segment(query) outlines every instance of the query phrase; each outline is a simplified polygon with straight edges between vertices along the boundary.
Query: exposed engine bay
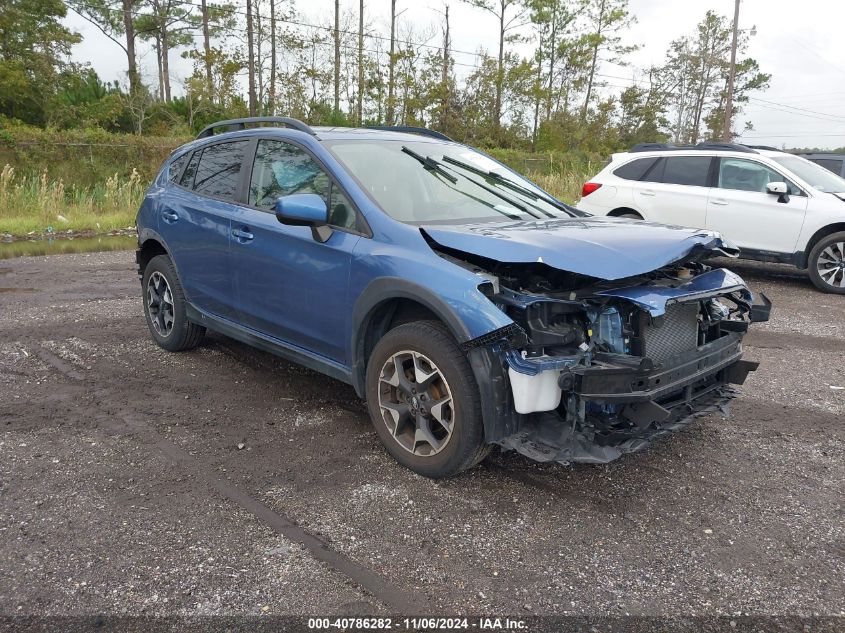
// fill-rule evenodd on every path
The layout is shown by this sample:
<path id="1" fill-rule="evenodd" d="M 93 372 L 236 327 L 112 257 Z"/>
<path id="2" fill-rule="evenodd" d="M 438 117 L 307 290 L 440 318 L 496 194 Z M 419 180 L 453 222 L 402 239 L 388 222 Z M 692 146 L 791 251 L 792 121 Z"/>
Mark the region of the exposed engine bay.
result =
<path id="1" fill-rule="evenodd" d="M 502 263 L 440 247 L 440 255 L 475 273 L 481 279 L 480 290 L 515 323 L 499 340 L 484 341 L 506 369 L 509 405 L 515 414 L 495 442 L 540 461 L 604 463 L 645 447 L 653 438 L 688 425 L 695 417 L 715 411 L 727 412 L 728 402 L 736 394 L 732 385 L 742 384 L 758 363 L 743 361 L 741 340 L 751 322 L 768 320 L 770 304 L 763 295 L 761 305 L 753 305 L 753 297 L 740 278 L 726 269 L 712 268 L 696 258 L 625 279 L 604 280 L 552 268 L 544 263 Z"/>

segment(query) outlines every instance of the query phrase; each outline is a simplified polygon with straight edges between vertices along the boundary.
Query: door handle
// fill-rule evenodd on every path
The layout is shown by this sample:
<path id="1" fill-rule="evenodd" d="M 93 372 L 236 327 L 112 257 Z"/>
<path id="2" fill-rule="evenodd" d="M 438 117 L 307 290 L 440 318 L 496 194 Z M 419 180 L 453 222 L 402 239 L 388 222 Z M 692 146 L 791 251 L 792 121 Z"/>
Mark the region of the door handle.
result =
<path id="1" fill-rule="evenodd" d="M 171 210 L 166 210 L 162 212 L 162 218 L 168 223 L 172 223 L 177 222 L 179 218 L 178 214 Z"/>
<path id="2" fill-rule="evenodd" d="M 655 195 L 654 191 L 650 190 L 644 190 L 639 193 L 644 196 L 654 197 Z"/>
<path id="3" fill-rule="evenodd" d="M 242 229 L 234 229 L 231 234 L 241 243 L 246 243 L 251 241 L 254 239 L 254 235 L 245 227 Z"/>
<path id="4" fill-rule="evenodd" d="M 726 206 L 729 204 L 726 200 L 722 199 L 712 199 L 714 200 L 710 200 L 710 204 L 722 206 Z"/>

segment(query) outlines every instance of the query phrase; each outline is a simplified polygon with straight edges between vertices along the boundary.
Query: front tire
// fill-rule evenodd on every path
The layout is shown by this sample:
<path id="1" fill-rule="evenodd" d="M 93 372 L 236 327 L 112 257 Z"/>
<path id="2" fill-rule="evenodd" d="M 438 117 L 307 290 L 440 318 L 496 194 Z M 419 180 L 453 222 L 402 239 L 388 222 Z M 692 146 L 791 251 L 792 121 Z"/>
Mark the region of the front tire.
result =
<path id="1" fill-rule="evenodd" d="M 159 255 L 151 259 L 144 270 L 142 281 L 142 292 L 145 316 L 152 338 L 161 347 L 172 352 L 192 349 L 198 345 L 205 333 L 205 328 L 188 320 L 186 308 L 187 304 L 182 286 L 171 260 L 167 255 Z"/>
<path id="2" fill-rule="evenodd" d="M 394 459 L 417 474 L 434 479 L 451 476 L 473 466 L 486 456 L 488 449 L 483 440 L 483 428 L 479 391 L 468 360 L 446 328 L 438 322 L 420 321 L 401 325 L 390 331 L 377 343 L 368 362 L 366 378 L 366 390 L 369 413 L 381 441 Z"/>
<path id="3" fill-rule="evenodd" d="M 845 232 L 838 232 L 825 237 L 816 244 L 811 251 L 808 260 L 808 268 L 810 279 L 816 287 L 824 292 L 836 294 L 845 294 Z"/>

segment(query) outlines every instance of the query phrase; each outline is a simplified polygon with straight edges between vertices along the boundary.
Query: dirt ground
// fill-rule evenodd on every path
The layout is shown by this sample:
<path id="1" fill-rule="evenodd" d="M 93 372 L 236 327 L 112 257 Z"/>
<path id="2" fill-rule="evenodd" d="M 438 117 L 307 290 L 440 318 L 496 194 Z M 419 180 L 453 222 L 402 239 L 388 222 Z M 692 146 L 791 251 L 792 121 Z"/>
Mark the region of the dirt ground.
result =
<path id="1" fill-rule="evenodd" d="M 726 420 L 714 414 L 646 451 L 604 466 L 539 465 L 512 453 L 495 453 L 477 469 L 448 481 L 430 482 L 398 466 L 381 447 L 363 406 L 350 387 L 214 334 L 192 353 L 170 354 L 152 344 L 144 321 L 132 253 L 125 251 L 0 260 L 0 616 L 93 614 L 158 615 L 364 614 L 633 615 L 845 615 L 845 459 L 845 298 L 818 293 L 801 273 L 777 266 L 738 264 L 731 266 L 775 302 L 771 321 L 747 336 L 746 357 L 761 361 Z"/>

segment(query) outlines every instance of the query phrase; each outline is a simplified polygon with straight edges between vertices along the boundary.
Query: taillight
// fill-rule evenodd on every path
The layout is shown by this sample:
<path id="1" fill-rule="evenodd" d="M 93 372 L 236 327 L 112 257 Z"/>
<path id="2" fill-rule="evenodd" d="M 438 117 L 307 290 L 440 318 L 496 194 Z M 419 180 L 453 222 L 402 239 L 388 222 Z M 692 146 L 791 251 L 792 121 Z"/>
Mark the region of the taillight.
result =
<path id="1" fill-rule="evenodd" d="M 600 183 L 588 182 L 583 185 L 582 190 L 582 197 L 585 197 L 599 189 L 602 185 Z"/>

